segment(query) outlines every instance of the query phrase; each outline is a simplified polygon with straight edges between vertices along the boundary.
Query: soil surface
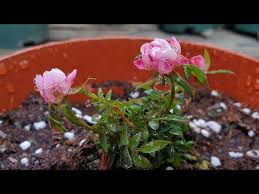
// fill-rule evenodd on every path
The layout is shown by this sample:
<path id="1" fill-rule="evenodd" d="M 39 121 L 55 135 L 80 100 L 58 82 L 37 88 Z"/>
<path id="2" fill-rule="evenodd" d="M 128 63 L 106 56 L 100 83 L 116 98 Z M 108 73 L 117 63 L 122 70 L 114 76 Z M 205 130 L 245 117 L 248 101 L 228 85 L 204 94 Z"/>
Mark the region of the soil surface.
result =
<path id="1" fill-rule="evenodd" d="M 38 95 L 31 94 L 17 109 L 0 115 L 0 169 L 79 169 L 94 170 L 99 168 L 100 156 L 100 152 L 95 145 L 95 136 L 91 133 L 81 128 L 67 123 L 66 126 L 74 135 L 74 139 L 68 139 L 63 133 L 52 131 L 49 126 L 48 121 L 48 107 Z M 192 138 L 195 143 L 191 152 L 196 155 L 198 161 L 193 164 L 184 162 L 179 169 L 259 169 L 259 113 L 256 119 L 256 110 L 249 108 L 242 104 L 234 104 L 238 103 L 233 99 L 223 96 L 217 92 L 206 89 L 200 89 L 192 100 L 192 105 L 184 113 L 192 123 L 197 124 L 197 119 L 202 119 L 206 122 L 211 121 L 217 122 L 222 128 L 216 132 L 205 126 L 197 126 L 195 131 L 191 126 L 186 138 Z M 93 88 L 103 87 L 109 89 L 112 87 L 122 87 L 125 95 L 121 97 L 114 95 L 111 97 L 123 99 L 132 98 L 130 94 L 133 89 L 132 85 L 126 82 L 113 81 L 109 81 L 99 85 L 93 85 Z M 91 116 L 96 113 L 93 107 L 82 104 L 75 104 L 72 106 L 82 111 L 82 116 L 87 115 Z M 25 150 L 21 149 L 21 144 L 25 141 L 30 142 L 30 147 Z M 212 162 L 211 157 L 217 157 L 216 161 Z M 140 96 L 144 95 L 140 92 Z M 200 124 L 204 123 L 199 121 Z"/>

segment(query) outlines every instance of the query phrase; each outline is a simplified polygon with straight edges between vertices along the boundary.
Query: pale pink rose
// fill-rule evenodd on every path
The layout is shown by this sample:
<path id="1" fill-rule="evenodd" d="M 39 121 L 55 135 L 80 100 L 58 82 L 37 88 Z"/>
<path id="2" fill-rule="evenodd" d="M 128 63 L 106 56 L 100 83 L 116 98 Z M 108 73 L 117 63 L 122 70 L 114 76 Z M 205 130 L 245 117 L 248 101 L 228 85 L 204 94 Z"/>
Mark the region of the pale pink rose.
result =
<path id="1" fill-rule="evenodd" d="M 161 74 L 168 74 L 172 72 L 176 66 L 187 63 L 188 59 L 181 55 L 181 48 L 179 43 L 173 36 L 169 42 L 165 41 L 167 40 L 155 38 L 152 42 L 143 44 L 140 49 L 141 53 L 141 57 L 140 55 L 134 62 L 135 66 L 140 69 L 150 70 L 157 71 Z"/>
<path id="2" fill-rule="evenodd" d="M 57 68 L 55 68 L 50 71 L 45 71 L 42 75 L 38 75 L 34 78 L 34 82 L 36 86 L 37 90 L 46 102 L 51 103 L 58 103 L 62 100 L 65 95 L 67 95 L 70 90 L 76 76 L 77 72 L 77 70 L 73 70 L 67 77 L 64 73 L 64 72 Z"/>
<path id="3" fill-rule="evenodd" d="M 198 55 L 196 56 L 195 56 L 191 58 L 190 59 L 190 63 L 196 66 L 202 70 L 204 71 L 206 68 L 205 61 L 202 55 Z"/>

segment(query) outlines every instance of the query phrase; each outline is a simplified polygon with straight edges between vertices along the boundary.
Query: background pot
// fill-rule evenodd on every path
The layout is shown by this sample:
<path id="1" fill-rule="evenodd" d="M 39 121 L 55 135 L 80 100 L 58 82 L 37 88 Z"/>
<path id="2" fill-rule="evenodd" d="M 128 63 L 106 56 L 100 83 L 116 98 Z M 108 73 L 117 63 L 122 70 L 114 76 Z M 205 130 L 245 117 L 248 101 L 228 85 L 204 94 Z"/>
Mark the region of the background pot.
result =
<path id="1" fill-rule="evenodd" d="M 17 107 L 27 96 L 30 92 L 34 91 L 34 86 L 33 79 L 36 74 L 40 74 L 54 67 L 60 68 L 67 73 L 72 71 L 74 68 L 79 69 L 75 84 L 83 83 L 87 77 L 96 77 L 98 82 L 109 80 L 124 80 L 136 82 L 143 81 L 152 74 L 148 71 L 140 71 L 132 64 L 135 57 L 139 52 L 140 47 L 143 43 L 152 40 L 143 38 L 100 38 L 98 39 L 83 39 L 52 43 L 34 47 L 18 52 L 0 59 L 0 111 L 3 112 Z M 255 107 L 259 107 L 259 85 L 257 77 L 259 81 L 259 60 L 233 52 L 213 46 L 202 44 L 196 44 L 182 40 L 181 44 L 184 55 L 191 56 L 203 53 L 205 48 L 209 50 L 212 60 L 211 70 L 215 69 L 224 68 L 234 71 L 236 75 L 225 75 L 223 74 L 210 76 L 209 81 L 211 88 L 221 91 L 226 95 L 231 96 L 242 102 Z M 78 96 L 72 99 L 77 102 L 83 99 Z"/>

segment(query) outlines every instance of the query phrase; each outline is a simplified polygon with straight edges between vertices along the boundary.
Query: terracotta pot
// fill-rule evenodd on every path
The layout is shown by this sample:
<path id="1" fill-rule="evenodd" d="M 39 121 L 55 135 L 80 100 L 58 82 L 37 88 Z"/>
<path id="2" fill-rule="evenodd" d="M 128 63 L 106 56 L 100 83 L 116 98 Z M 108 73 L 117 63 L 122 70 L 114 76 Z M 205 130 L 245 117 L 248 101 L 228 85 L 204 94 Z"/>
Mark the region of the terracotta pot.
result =
<path id="1" fill-rule="evenodd" d="M 152 74 L 148 71 L 140 71 L 132 64 L 135 57 L 139 52 L 140 46 L 145 42 L 151 41 L 151 39 L 139 38 L 100 38 L 98 39 L 83 39 L 51 43 L 26 49 L 0 59 L 0 111 L 3 112 L 10 110 L 16 107 L 26 98 L 29 93 L 34 91 L 34 86 L 33 79 L 36 74 L 40 74 L 54 67 L 57 67 L 68 73 L 72 71 L 74 68 L 78 69 L 78 76 L 75 84 L 83 83 L 88 77 L 95 77 L 98 82 L 109 80 L 120 80 L 136 82 L 143 81 Z M 202 44 L 196 44 L 185 41 L 181 42 L 183 54 L 189 57 L 195 55 L 203 53 L 205 48 L 209 51 L 212 61 L 211 69 L 225 68 L 233 71 L 236 75 L 213 75 L 209 77 L 210 87 L 235 98 L 239 101 L 254 107 L 259 107 L 259 78 L 259 60 L 233 52 L 213 46 Z M 100 169 L 106 170 L 108 159 L 107 155 L 102 155 L 101 160 Z M 85 99 L 77 95 L 73 100 L 78 101 Z"/>
<path id="2" fill-rule="evenodd" d="M 140 47 L 143 43 L 152 40 L 143 38 L 100 38 L 96 39 L 82 39 L 51 43 L 26 49 L 0 59 L 0 111 L 3 112 L 17 107 L 27 96 L 30 92 L 34 91 L 34 86 L 33 79 L 35 74 L 39 74 L 54 67 L 58 67 L 68 73 L 75 68 L 79 70 L 76 84 L 80 84 L 88 77 L 96 77 L 98 82 L 109 80 L 126 80 L 135 82 L 139 82 L 144 80 L 150 76 L 150 71 L 139 71 L 133 64 L 133 60 L 139 52 Z M 203 53 L 205 48 L 207 48 L 212 58 L 212 69 L 224 68 L 234 71 L 236 75 L 212 75 L 209 79 L 210 87 L 224 93 L 226 95 L 234 97 L 239 101 L 255 107 L 259 107 L 259 83 L 257 77 L 259 81 L 259 60 L 243 55 L 213 46 L 182 41 L 181 44 L 184 55 L 189 56 Z M 72 99 L 77 102 L 83 99 L 78 96 Z"/>

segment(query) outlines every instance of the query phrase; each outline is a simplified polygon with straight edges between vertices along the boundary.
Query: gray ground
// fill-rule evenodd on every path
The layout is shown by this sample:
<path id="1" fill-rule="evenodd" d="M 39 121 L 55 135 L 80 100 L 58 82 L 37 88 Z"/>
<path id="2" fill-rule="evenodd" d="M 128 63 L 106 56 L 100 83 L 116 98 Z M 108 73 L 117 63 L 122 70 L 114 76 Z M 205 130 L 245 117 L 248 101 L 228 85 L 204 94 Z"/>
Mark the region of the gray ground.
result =
<path id="1" fill-rule="evenodd" d="M 77 38 L 116 36 L 148 37 L 153 38 L 155 37 L 167 38 L 173 35 L 173 34 L 164 33 L 164 32 L 160 30 L 156 24 L 128 24 L 114 25 L 100 24 L 96 25 L 92 24 L 82 24 L 78 25 L 72 24 L 50 24 L 49 27 L 49 31 L 50 41 L 64 40 L 68 39 Z M 259 43 L 256 38 L 248 36 L 243 35 L 238 33 L 223 29 L 219 29 L 214 31 L 210 36 L 206 38 L 198 35 L 182 34 L 174 34 L 178 39 L 183 40 L 187 40 L 195 42 L 200 42 L 212 44 L 225 48 L 229 49 L 258 58 L 259 58 Z M 8 50 L 0 49 L 0 55 L 4 55 L 12 52 L 15 50 Z"/>

